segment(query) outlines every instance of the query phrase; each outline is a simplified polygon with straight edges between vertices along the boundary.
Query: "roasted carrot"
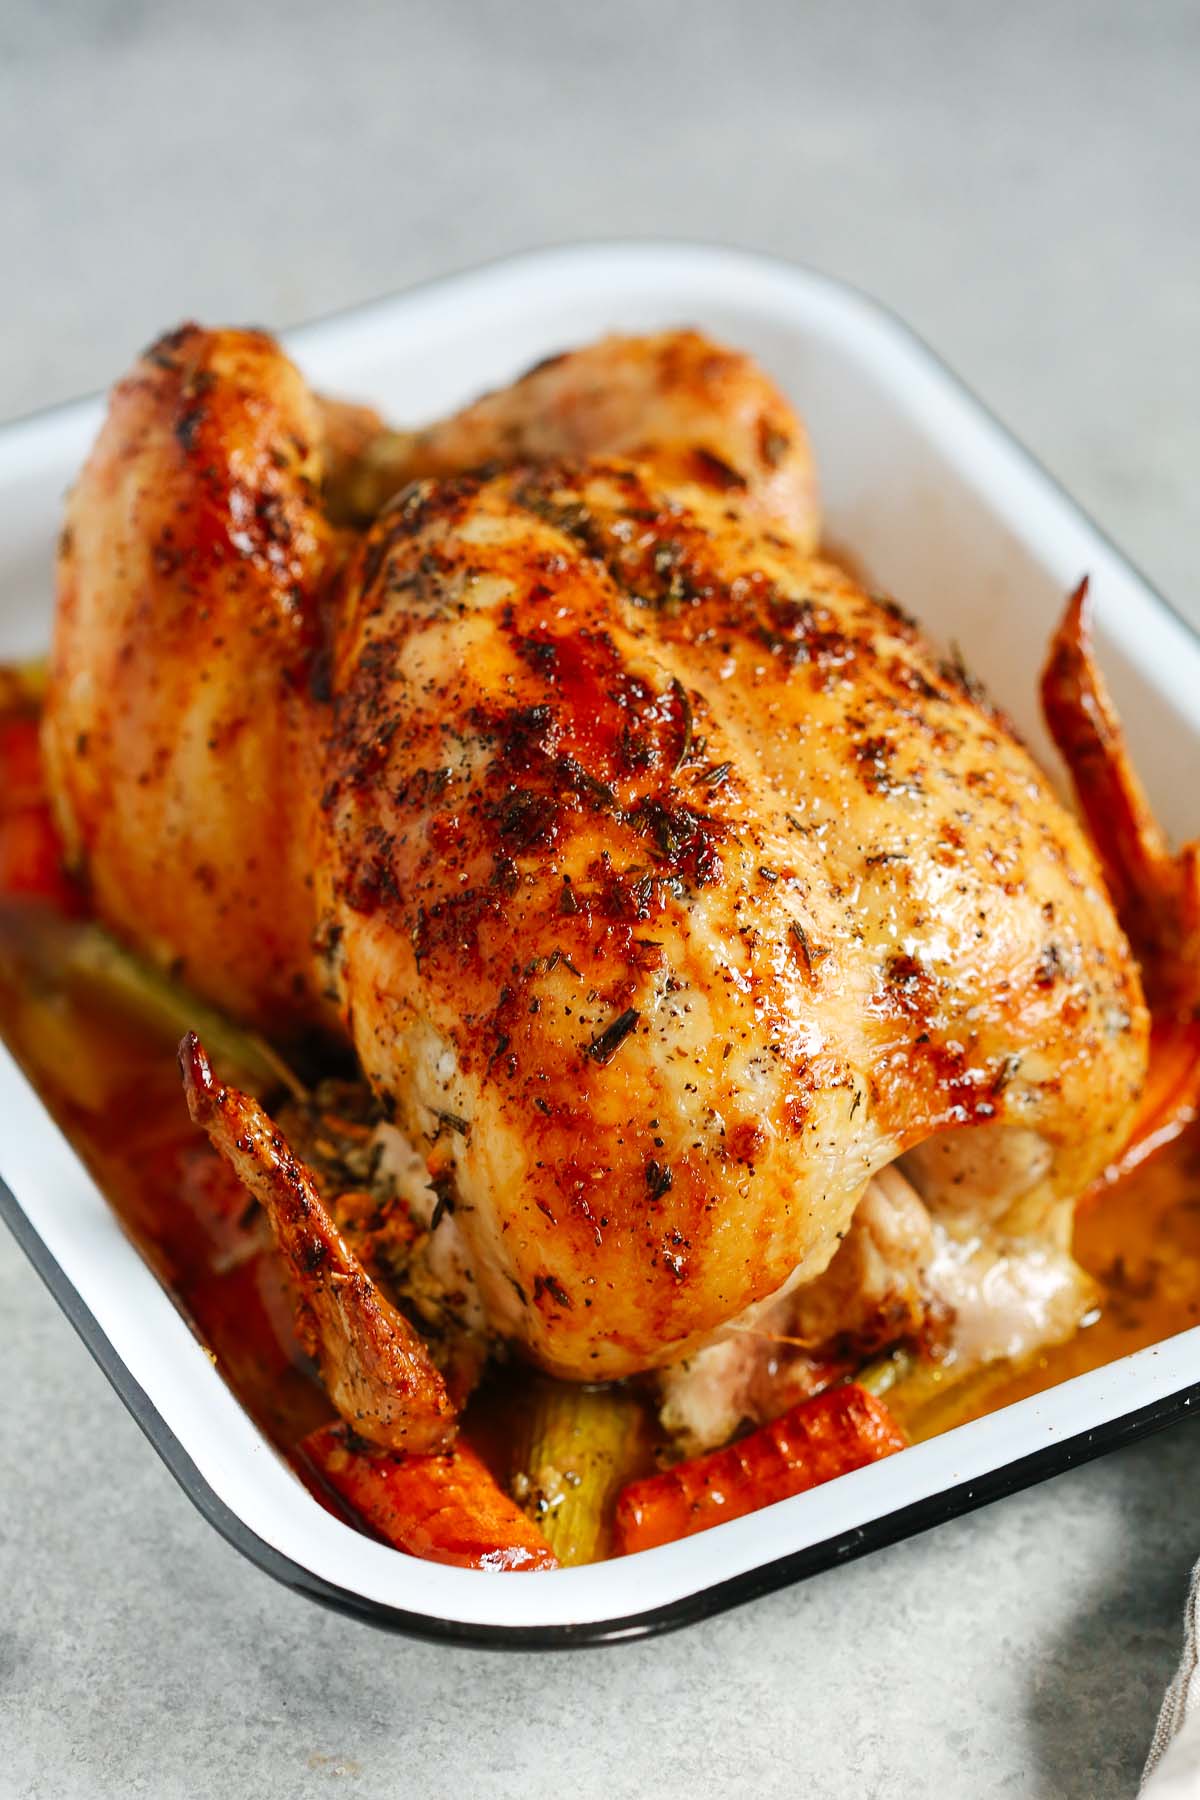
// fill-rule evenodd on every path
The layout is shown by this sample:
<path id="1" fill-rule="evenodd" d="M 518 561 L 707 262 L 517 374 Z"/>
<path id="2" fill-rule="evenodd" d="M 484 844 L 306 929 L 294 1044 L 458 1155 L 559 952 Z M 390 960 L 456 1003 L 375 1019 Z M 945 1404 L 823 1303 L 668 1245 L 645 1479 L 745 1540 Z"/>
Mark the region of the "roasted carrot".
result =
<path id="1" fill-rule="evenodd" d="M 854 1384 L 823 1391 L 731 1446 L 688 1461 L 627 1486 L 617 1501 L 614 1552 L 629 1554 L 689 1536 L 824 1483 L 905 1447 L 906 1437 L 878 1398 Z"/>
<path id="2" fill-rule="evenodd" d="M 78 894 L 63 869 L 60 841 L 44 793 L 36 717 L 22 713 L 0 718 L 0 896 L 45 900 L 68 911 L 78 909 Z"/>
<path id="3" fill-rule="evenodd" d="M 7 715 L 0 715 L 0 811 L 6 813 L 42 803 L 45 798 L 40 751 L 38 719 L 31 713 L 23 711 Z"/>
<path id="4" fill-rule="evenodd" d="M 475 1452 L 461 1440 L 448 1452 L 431 1455 L 393 1454 L 373 1450 L 354 1439 L 343 1424 L 316 1431 L 303 1440 L 298 1451 L 363 1522 L 396 1548 L 423 1559 L 470 1568 L 507 1571 L 556 1569 L 558 1562 L 540 1531 L 501 1488 Z"/>
<path id="5" fill-rule="evenodd" d="M 75 907 L 76 896 L 62 868 L 60 846 L 49 811 L 43 806 L 29 806 L 0 814 L 0 896 L 43 899 L 61 907 Z"/>

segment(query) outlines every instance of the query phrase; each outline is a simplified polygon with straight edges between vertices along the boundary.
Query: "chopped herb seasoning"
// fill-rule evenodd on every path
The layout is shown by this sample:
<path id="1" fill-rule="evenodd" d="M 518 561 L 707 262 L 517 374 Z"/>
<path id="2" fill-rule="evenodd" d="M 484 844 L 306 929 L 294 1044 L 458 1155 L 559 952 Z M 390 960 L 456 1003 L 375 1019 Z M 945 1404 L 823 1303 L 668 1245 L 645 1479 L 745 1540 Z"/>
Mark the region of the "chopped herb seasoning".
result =
<path id="1" fill-rule="evenodd" d="M 798 921 L 792 920 L 789 926 L 789 932 L 798 947 L 807 971 L 811 977 L 813 971 L 813 958 L 808 938 L 803 926 Z"/>
<path id="2" fill-rule="evenodd" d="M 680 703 L 682 723 L 681 745 L 672 772 L 676 774 L 688 759 L 692 747 L 693 733 L 693 716 L 691 703 L 688 695 L 678 678 L 672 678 L 672 691 Z"/>
<path id="3" fill-rule="evenodd" d="M 568 1292 L 558 1278 L 551 1274 L 537 1274 L 534 1280 L 534 1302 L 540 1301 L 544 1293 L 548 1294 L 559 1307 L 570 1310 L 572 1303 Z"/>
<path id="4" fill-rule="evenodd" d="M 587 1045 L 586 1054 L 601 1067 L 607 1065 L 626 1038 L 636 1027 L 640 1015 L 636 1009 L 628 1008 Z"/>
<path id="5" fill-rule="evenodd" d="M 434 1183 L 434 1190 L 437 1196 L 429 1227 L 431 1235 L 437 1231 L 445 1216 L 454 1212 L 454 1195 L 452 1178 L 448 1176 L 440 1176 Z"/>
<path id="6" fill-rule="evenodd" d="M 732 768 L 732 762 L 726 760 L 703 771 L 697 778 L 699 783 L 707 787 L 714 788 L 723 784 Z"/>
<path id="7" fill-rule="evenodd" d="M 669 1165 L 661 1164 L 653 1157 L 646 1161 L 645 1170 L 646 1184 L 652 1199 L 658 1199 L 671 1189 L 673 1179 L 672 1171 Z"/>

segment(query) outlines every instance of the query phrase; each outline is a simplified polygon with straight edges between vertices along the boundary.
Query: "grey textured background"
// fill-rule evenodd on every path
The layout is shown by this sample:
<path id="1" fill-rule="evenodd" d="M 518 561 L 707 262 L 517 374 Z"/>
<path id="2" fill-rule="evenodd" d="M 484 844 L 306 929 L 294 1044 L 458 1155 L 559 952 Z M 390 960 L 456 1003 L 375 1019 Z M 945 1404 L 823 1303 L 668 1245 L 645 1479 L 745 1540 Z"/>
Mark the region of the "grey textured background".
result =
<path id="1" fill-rule="evenodd" d="M 0 418 L 106 383 L 152 333 L 183 315 L 284 324 L 519 247 L 586 236 L 667 234 L 738 242 L 811 262 L 878 293 L 917 326 L 1193 617 L 1200 429 L 1200 13 L 1193 5 L 905 5 L 499 4 L 190 6 L 0 3 Z M 1185 1572 L 1195 1546 L 1200 1438 L 1184 1427 L 957 1524 L 667 1641 L 564 1660 L 441 1652 L 370 1634 L 275 1589 L 214 1537 L 175 1488 L 7 1240 L 0 1255 L 0 1785 L 3 1796 L 187 1795 L 640 1796 L 996 1796 L 1091 1800 L 1130 1794 L 1177 1649 Z"/>

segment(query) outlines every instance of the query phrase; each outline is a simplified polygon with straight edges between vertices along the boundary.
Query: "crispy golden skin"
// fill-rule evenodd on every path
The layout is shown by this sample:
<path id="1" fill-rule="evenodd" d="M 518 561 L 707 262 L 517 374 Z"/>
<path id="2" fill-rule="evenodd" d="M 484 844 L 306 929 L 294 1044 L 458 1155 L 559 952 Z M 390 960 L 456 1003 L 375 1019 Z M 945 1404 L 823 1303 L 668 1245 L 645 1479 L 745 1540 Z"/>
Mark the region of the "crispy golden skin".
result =
<path id="1" fill-rule="evenodd" d="M 52 673 L 43 739 L 52 794 L 68 847 L 90 882 L 98 913 L 120 933 L 228 1010 L 275 1027 L 321 1009 L 311 976 L 311 849 L 304 834 L 315 742 L 307 684 L 320 637 L 319 597 L 340 554 L 319 500 L 321 415 L 301 376 L 271 338 L 257 332 L 205 331 L 189 326 L 159 340 L 115 391 L 104 427 L 69 499 L 60 548 Z"/>
<path id="2" fill-rule="evenodd" d="M 782 528 L 801 549 L 815 549 L 819 533 L 817 482 L 806 434 L 793 409 L 752 359 L 696 331 L 676 330 L 644 336 L 609 336 L 591 345 L 545 360 L 519 380 L 421 432 L 382 434 L 346 461 L 338 482 L 348 510 L 366 522 L 410 478 L 451 474 L 497 464 L 620 455 L 651 468 L 664 488 L 682 497 L 695 492 L 730 496 L 764 522 Z"/>
<path id="3" fill-rule="evenodd" d="M 1124 1139 L 1145 1069 L 1147 1020 L 1137 973 L 1084 838 L 1012 732 L 956 667 L 938 663 L 900 611 L 869 597 L 836 568 L 801 555 L 724 495 L 665 496 L 646 470 L 616 462 L 414 484 L 376 522 L 351 573 L 336 634 L 334 728 L 323 800 L 328 849 L 320 870 L 328 965 L 365 1070 L 415 1136 L 439 1130 L 456 1175 L 458 1215 L 492 1319 L 557 1374 L 611 1376 L 674 1359 L 752 1303 L 826 1267 L 873 1172 L 933 1134 L 974 1125 L 982 1159 L 1006 1171 L 987 1201 L 998 1228 L 1066 1236 L 1070 1205 Z M 930 1166 L 923 1191 L 937 1205 L 940 1165 Z"/>
<path id="4" fill-rule="evenodd" d="M 310 837 L 323 719 L 311 691 L 321 683 L 325 596 L 343 561 L 342 522 L 370 514 L 414 472 L 455 469 L 506 457 L 638 449 L 674 480 L 734 494 L 742 503 L 790 517 L 802 536 L 816 532 L 815 487 L 805 433 L 793 412 L 752 360 L 691 331 L 615 339 L 551 360 L 509 388 L 418 434 L 387 433 L 371 409 L 315 397 L 275 341 L 263 333 L 187 326 L 158 340 L 114 391 L 105 425 L 69 499 L 59 555 L 53 674 L 43 742 L 57 815 L 74 862 L 90 882 L 99 914 L 117 931 L 232 1013 L 275 1029 L 311 1019 L 337 1024 L 312 971 L 312 871 L 321 853 Z"/>

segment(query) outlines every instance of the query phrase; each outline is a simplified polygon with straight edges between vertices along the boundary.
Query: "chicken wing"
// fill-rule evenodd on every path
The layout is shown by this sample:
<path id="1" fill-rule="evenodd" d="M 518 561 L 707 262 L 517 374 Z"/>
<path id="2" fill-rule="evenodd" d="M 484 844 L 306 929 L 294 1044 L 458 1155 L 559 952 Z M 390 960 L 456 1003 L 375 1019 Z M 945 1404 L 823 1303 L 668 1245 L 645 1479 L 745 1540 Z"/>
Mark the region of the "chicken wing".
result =
<path id="1" fill-rule="evenodd" d="M 299 1302 L 297 1325 L 303 1347 L 317 1360 L 330 1400 L 358 1436 L 393 1450 L 430 1451 L 445 1447 L 455 1435 L 456 1413 L 444 1382 L 418 1333 L 373 1283 L 358 1258 L 350 1250 L 318 1194 L 310 1172 L 293 1155 L 285 1139 L 257 1102 L 235 1088 L 218 1083 L 197 1036 L 189 1034 L 179 1048 L 189 1112 L 265 1210 Z"/>

